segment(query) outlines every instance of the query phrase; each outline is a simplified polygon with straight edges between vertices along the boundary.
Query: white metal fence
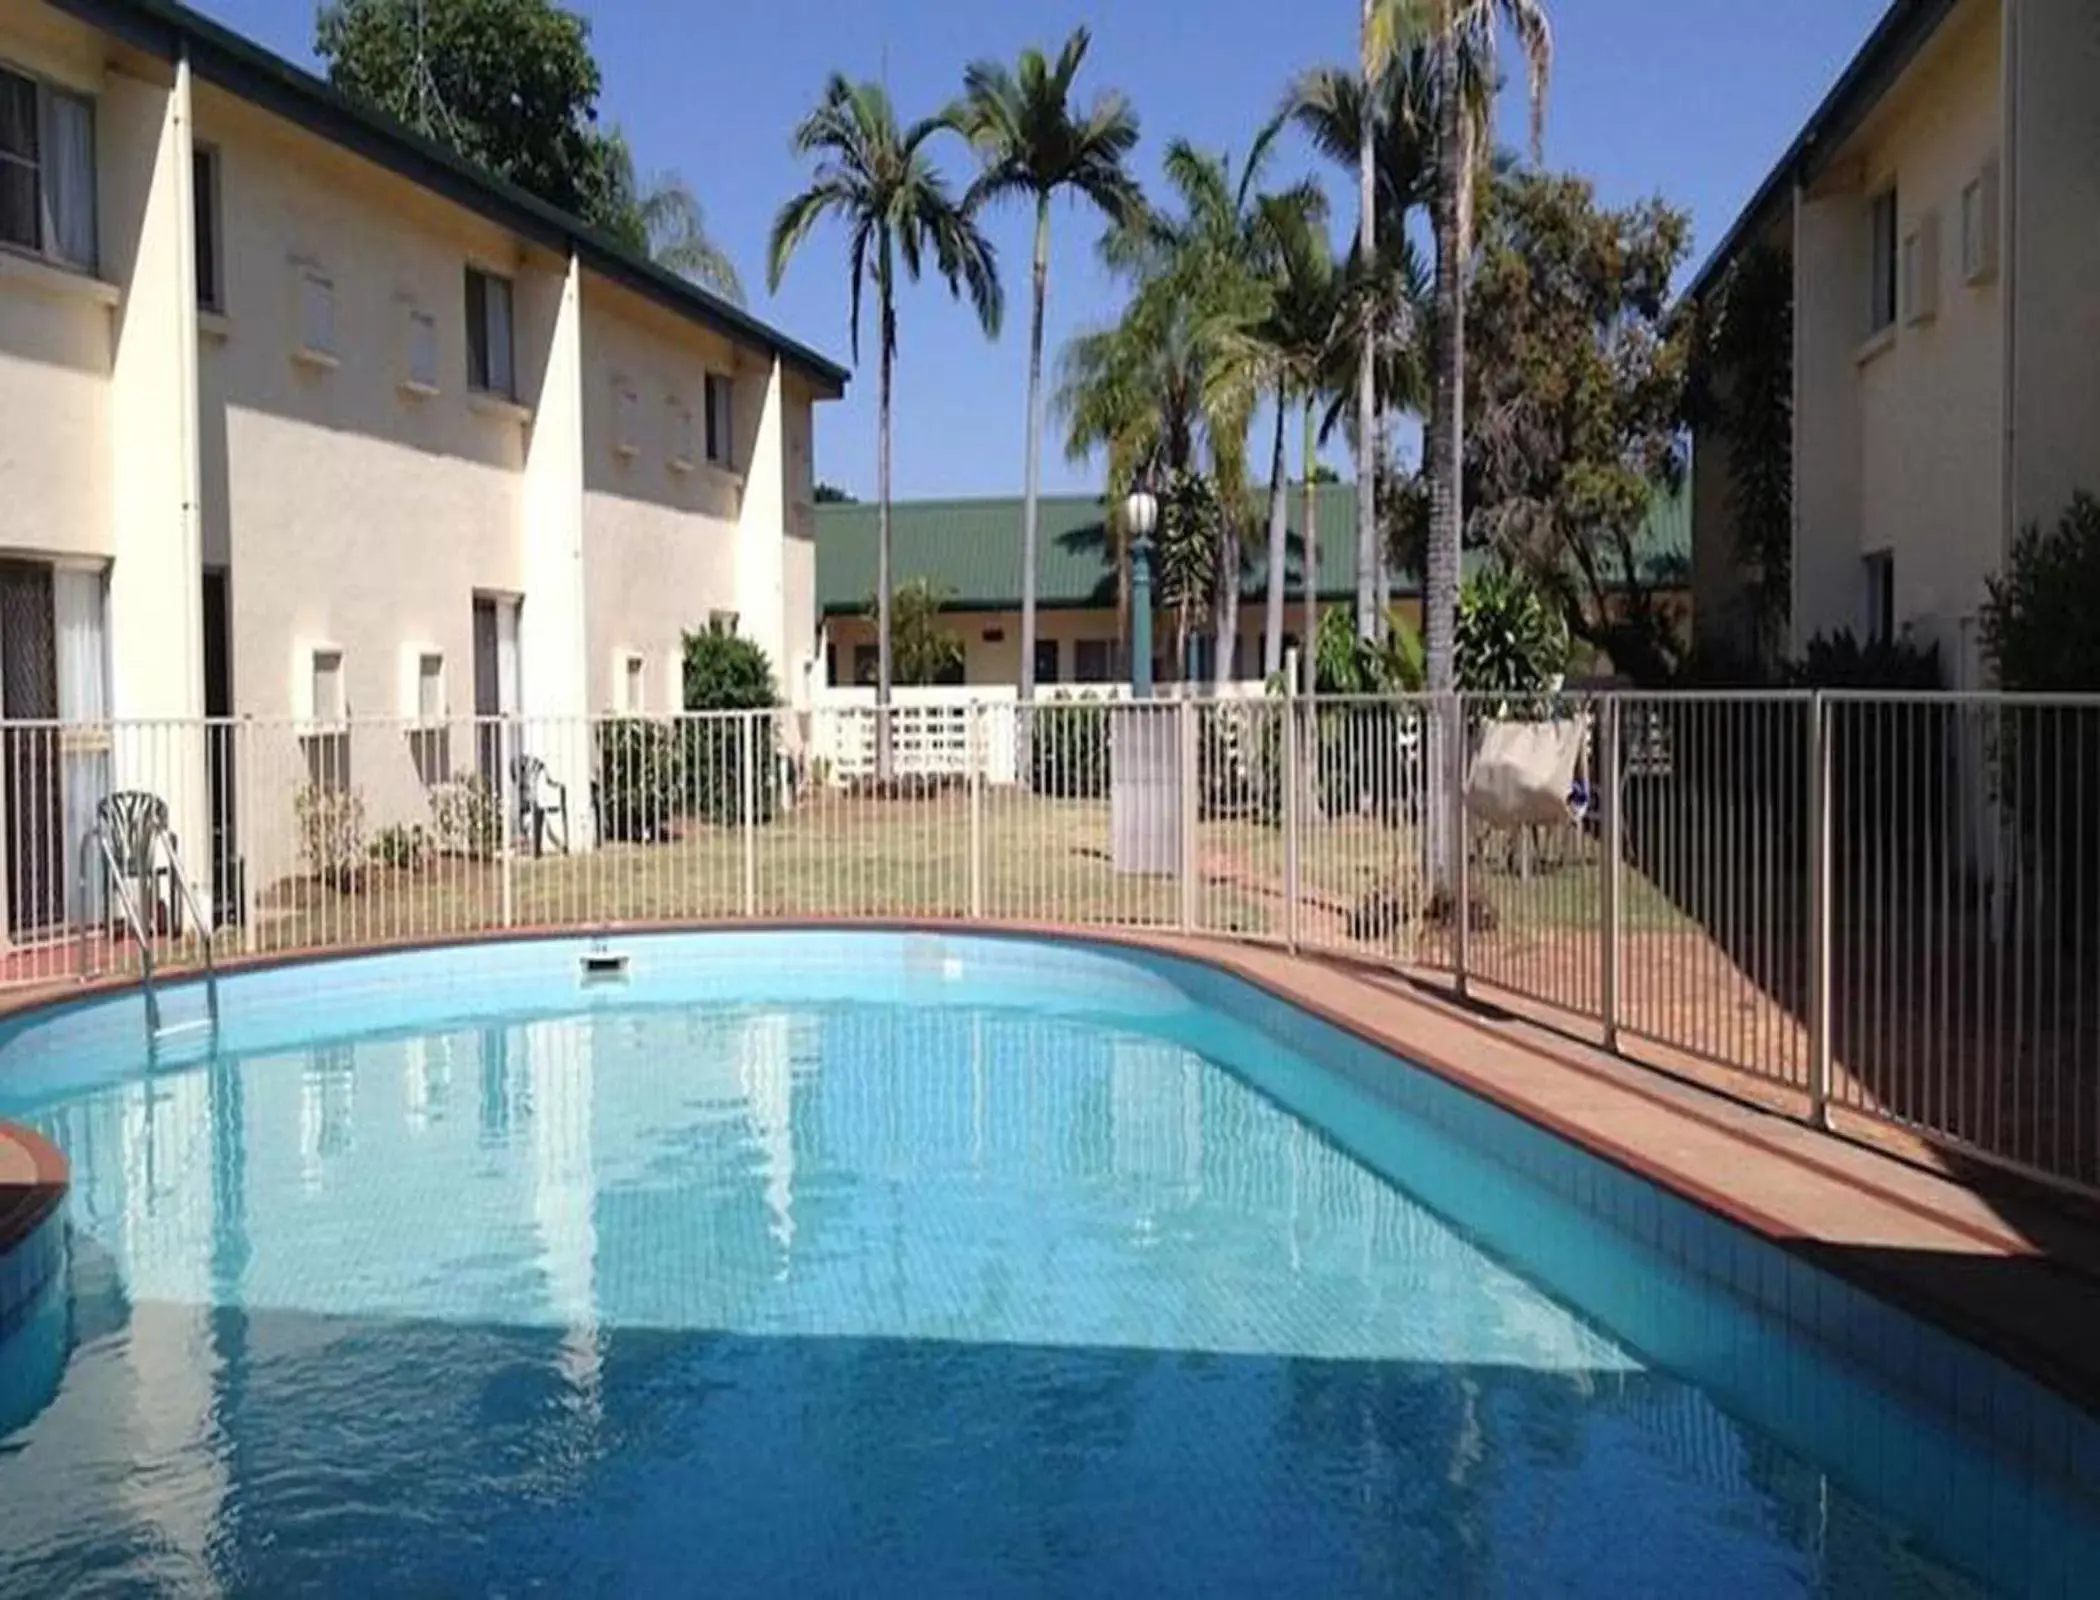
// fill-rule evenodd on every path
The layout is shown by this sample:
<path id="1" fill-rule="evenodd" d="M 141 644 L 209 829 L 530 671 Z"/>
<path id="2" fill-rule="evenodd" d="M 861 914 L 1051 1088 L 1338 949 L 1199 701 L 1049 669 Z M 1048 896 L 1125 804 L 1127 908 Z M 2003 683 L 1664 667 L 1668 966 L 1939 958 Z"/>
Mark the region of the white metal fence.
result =
<path id="1" fill-rule="evenodd" d="M 1037 702 L 971 697 L 894 710 L 892 775 L 877 775 L 872 706 L 653 718 L 0 725 L 1 981 L 43 985 L 138 966 L 129 903 L 164 969 L 198 962 L 207 920 L 218 959 L 533 929 L 769 918 L 913 917 L 1188 931 L 1406 966 L 1522 1004 L 1662 1070 L 1740 1084 L 1820 1122 L 1908 1131 L 2090 1191 L 2100 1188 L 2100 700 L 1792 694 L 1568 696 L 1522 705 L 1388 698 Z M 177 850 L 144 849 L 139 820 L 163 815 Z"/>

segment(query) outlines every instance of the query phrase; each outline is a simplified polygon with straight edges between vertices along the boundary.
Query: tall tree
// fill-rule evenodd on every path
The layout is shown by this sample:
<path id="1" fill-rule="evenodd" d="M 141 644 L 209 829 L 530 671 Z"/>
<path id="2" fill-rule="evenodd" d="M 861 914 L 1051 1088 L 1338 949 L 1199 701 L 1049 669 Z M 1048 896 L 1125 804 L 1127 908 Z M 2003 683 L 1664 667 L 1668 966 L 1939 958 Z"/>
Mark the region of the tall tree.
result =
<path id="1" fill-rule="evenodd" d="M 728 256 L 707 233 L 699 204 L 688 186 L 673 173 L 642 185 L 625 136 L 597 118 L 603 76 L 589 46 L 589 22 L 551 0 L 330 0 L 317 15 L 315 47 L 333 86 L 606 233 L 639 254 L 739 304 L 742 285 Z"/>
<path id="2" fill-rule="evenodd" d="M 707 231 L 702 207 L 691 189 L 677 173 L 660 173 L 644 185 L 639 178 L 632 152 L 623 134 L 616 129 L 608 136 L 614 220 L 609 229 L 631 248 L 657 264 L 736 304 L 744 304 L 742 282 L 732 259 Z"/>
<path id="3" fill-rule="evenodd" d="M 1378 506 L 1377 478 L 1385 458 L 1382 421 L 1396 408 L 1419 409 L 1423 398 L 1418 347 L 1424 295 L 1420 264 L 1406 226 L 1408 216 L 1427 205 L 1434 175 L 1433 79 L 1426 56 L 1418 47 L 1395 59 L 1369 82 L 1356 68 L 1324 67 L 1310 70 L 1292 83 L 1284 110 L 1324 156 L 1363 175 L 1363 150 L 1371 151 L 1372 214 L 1383 221 L 1374 231 L 1374 253 L 1366 258 L 1361 232 L 1348 256 L 1349 314 L 1338 336 L 1337 357 L 1349 366 L 1324 428 L 1343 427 L 1355 452 L 1361 498 L 1365 479 L 1371 479 L 1370 502 Z M 1358 546 L 1358 629 L 1366 638 L 1376 633 L 1388 608 L 1389 565 L 1371 540 Z M 1372 368 L 1373 401 L 1366 434 L 1360 381 L 1367 362 Z"/>
<path id="4" fill-rule="evenodd" d="M 1275 130 L 1265 133 L 1236 172 L 1231 157 L 1202 152 L 1182 140 L 1170 146 L 1164 163 L 1173 203 L 1110 230 L 1102 245 L 1103 261 L 1132 288 L 1118 326 L 1082 336 L 1067 349 L 1058 406 L 1068 420 L 1068 448 L 1083 456 L 1095 443 L 1108 447 L 1112 495 L 1137 480 L 1164 490 L 1174 475 L 1207 468 L 1220 512 L 1204 521 L 1217 537 L 1209 634 L 1216 640 L 1215 673 L 1230 676 L 1247 507 L 1247 435 L 1259 386 L 1245 352 L 1269 306 L 1269 290 L 1259 268 L 1255 189 Z M 1318 204 L 1309 192 L 1291 191 L 1306 205 Z"/>
<path id="5" fill-rule="evenodd" d="M 878 314 L 878 673 L 877 774 L 886 781 L 893 771 L 889 707 L 892 687 L 891 594 L 891 427 L 894 365 L 897 351 L 896 290 L 899 270 L 916 282 L 929 258 L 954 297 L 969 299 L 987 336 L 996 336 L 1004 310 L 994 250 L 934 165 L 926 146 L 952 122 L 946 115 L 901 125 L 882 85 L 852 82 L 834 72 L 816 107 L 795 129 L 792 142 L 796 155 L 815 159 L 813 185 L 785 203 L 773 223 L 768 250 L 768 285 L 776 290 L 792 257 L 820 220 L 831 215 L 847 230 L 851 349 L 858 365 L 863 288 L 872 281 Z"/>
<path id="6" fill-rule="evenodd" d="M 1360 318 L 1357 375 L 1357 432 L 1360 444 L 1357 502 L 1358 542 L 1357 609 L 1359 637 L 1370 639 L 1382 635 L 1384 619 L 1375 594 L 1379 543 L 1369 532 L 1377 527 L 1375 470 L 1367 470 L 1375 460 L 1378 434 L 1375 377 L 1375 332 L 1365 311 Z M 1365 264 L 1376 261 L 1376 148 L 1371 119 L 1365 118 L 1359 133 L 1358 161 L 1360 219 L 1357 249 Z M 1360 0 L 1360 39 L 1365 100 L 1373 99 L 1375 85 L 1391 62 L 1380 28 L 1380 0 Z M 1388 0 L 1388 13 L 1398 0 Z"/>
<path id="7" fill-rule="evenodd" d="M 1140 190 L 1123 165 L 1138 139 L 1138 121 L 1123 94 L 1105 91 L 1082 113 L 1072 105 L 1072 84 L 1088 50 L 1091 36 L 1083 26 L 1071 34 L 1053 67 L 1038 48 L 1025 49 L 1014 72 L 995 62 L 979 61 L 965 71 L 965 96 L 956 117 L 985 165 L 965 202 L 967 210 L 987 201 L 1015 198 L 1031 201 L 1035 211 L 1022 541 L 1021 698 L 1034 698 L 1037 557 L 1042 416 L 1042 347 L 1047 288 L 1052 200 L 1062 193 L 1091 204 L 1113 223 L 1136 223 L 1143 210 Z"/>
<path id="8" fill-rule="evenodd" d="M 1542 141 L 1545 94 L 1552 58 L 1551 30 L 1541 0 L 1365 0 L 1374 25 L 1367 30 L 1366 71 L 1385 71 L 1402 48 L 1418 44 L 1427 50 L 1434 70 L 1436 176 L 1431 199 L 1435 241 L 1431 415 L 1425 443 L 1430 504 L 1425 583 L 1425 651 L 1430 692 L 1443 694 L 1456 688 L 1456 629 L 1463 523 L 1465 299 L 1475 185 L 1489 137 L 1501 31 L 1507 25 L 1525 53 L 1534 151 Z"/>
<path id="9" fill-rule="evenodd" d="M 1247 333 L 1242 359 L 1251 377 L 1268 389 L 1275 411 L 1271 450 L 1267 566 L 1263 640 L 1263 673 L 1272 679 L 1281 669 L 1285 620 L 1288 518 L 1287 426 L 1294 407 L 1303 402 L 1305 429 L 1303 460 L 1308 475 L 1316 463 L 1318 406 L 1339 347 L 1340 320 L 1346 313 L 1346 301 L 1326 233 L 1324 196 L 1303 187 L 1259 197 L 1250 225 L 1253 231 L 1252 265 L 1261 273 L 1266 291 L 1266 312 Z M 1306 596 L 1305 639 L 1314 638 L 1314 579 L 1317 550 L 1309 475 L 1304 510 Z"/>
<path id="10" fill-rule="evenodd" d="M 1587 179 L 1519 171 L 1497 176 L 1484 198 L 1469 300 L 1479 314 L 1470 349 L 1467 424 L 1468 542 L 1485 545 L 1557 610 L 1567 632 L 1610 656 L 1616 669 L 1647 685 L 1667 680 L 1680 644 L 1658 594 L 1681 576 L 1644 537 L 1656 496 L 1681 487 L 1687 370 L 1695 337 L 1693 319 L 1671 316 L 1670 285 L 1690 245 L 1690 217 L 1656 200 L 1623 208 L 1601 208 Z"/>
<path id="11" fill-rule="evenodd" d="M 452 148 L 481 167 L 566 211 L 600 226 L 617 224 L 611 139 L 596 117 L 603 76 L 589 46 L 589 23 L 551 0 L 329 0 L 316 15 L 315 49 L 334 87 Z"/>

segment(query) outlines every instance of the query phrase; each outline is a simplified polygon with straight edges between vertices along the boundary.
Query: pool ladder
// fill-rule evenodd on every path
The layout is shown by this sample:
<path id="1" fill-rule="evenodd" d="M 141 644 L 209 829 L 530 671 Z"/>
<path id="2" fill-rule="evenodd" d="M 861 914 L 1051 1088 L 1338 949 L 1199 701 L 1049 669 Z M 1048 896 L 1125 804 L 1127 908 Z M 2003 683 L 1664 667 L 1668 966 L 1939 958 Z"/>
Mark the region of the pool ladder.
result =
<path id="1" fill-rule="evenodd" d="M 89 890 L 98 863 L 120 910 L 124 926 L 138 948 L 149 1045 L 202 1027 L 217 1038 L 219 1017 L 216 968 L 212 929 L 183 867 L 174 836 L 164 824 L 146 823 L 140 830 L 135 857 L 137 882 L 143 887 L 155 883 L 158 860 L 164 851 L 168 879 L 203 944 L 206 1011 L 203 1021 L 164 1026 L 155 975 L 151 934 L 130 881 L 120 862 L 117 842 L 106 821 L 99 821 L 83 839 L 81 853 L 82 920 L 78 957 L 79 976 L 88 978 L 92 896 Z"/>

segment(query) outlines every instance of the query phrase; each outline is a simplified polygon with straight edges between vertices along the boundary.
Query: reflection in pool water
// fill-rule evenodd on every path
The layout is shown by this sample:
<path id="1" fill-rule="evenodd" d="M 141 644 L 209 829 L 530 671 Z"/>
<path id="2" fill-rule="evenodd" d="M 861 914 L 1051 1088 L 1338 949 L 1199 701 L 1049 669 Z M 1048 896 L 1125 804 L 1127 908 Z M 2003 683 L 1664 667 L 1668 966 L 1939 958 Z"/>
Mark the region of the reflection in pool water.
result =
<path id="1" fill-rule="evenodd" d="M 50 1096 L 22 1107 L 74 1160 L 73 1255 L 61 1298 L 72 1352 L 56 1397 L 0 1446 L 0 1589 L 34 1594 L 149 1585 L 250 1590 L 936 1592 L 1965 1594 L 1966 1585 L 1820 1470 L 1645 1363 L 1206 1057 L 1202 1015 L 1154 1028 L 983 1005 L 824 1002 L 594 1012 L 252 1054 Z"/>

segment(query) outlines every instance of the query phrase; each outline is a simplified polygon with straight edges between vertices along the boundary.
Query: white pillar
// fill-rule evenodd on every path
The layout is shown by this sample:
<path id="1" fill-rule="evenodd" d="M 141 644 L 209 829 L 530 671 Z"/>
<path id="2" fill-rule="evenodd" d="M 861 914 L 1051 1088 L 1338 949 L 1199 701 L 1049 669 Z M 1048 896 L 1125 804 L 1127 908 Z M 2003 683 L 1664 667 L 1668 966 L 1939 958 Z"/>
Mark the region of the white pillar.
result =
<path id="1" fill-rule="evenodd" d="M 768 655 L 783 694 L 793 694 L 786 622 L 785 549 L 788 511 L 787 448 L 781 363 L 775 358 L 767 370 L 746 469 L 738 525 L 736 560 L 736 589 L 740 633 L 758 644 Z M 743 399 L 747 386 L 738 385 L 738 400 Z"/>
<path id="2" fill-rule="evenodd" d="M 191 76 L 187 58 L 176 61 L 168 84 L 112 71 L 96 110 L 102 271 L 124 291 L 112 316 L 109 406 L 112 560 L 107 594 L 111 717 L 121 721 L 200 718 L 204 713 L 197 373 L 197 306 L 192 199 Z M 202 737 L 194 728 L 127 729 L 112 749 L 112 784 L 160 794 L 187 853 L 183 865 L 201 894 L 208 890 L 210 835 Z"/>
<path id="3" fill-rule="evenodd" d="M 527 269 L 518 280 L 518 324 L 521 336 L 541 343 L 540 375 L 524 465 L 521 519 L 526 589 L 521 610 L 519 644 L 526 748 L 546 761 L 552 777 L 568 786 L 572 849 L 591 843 L 587 803 L 591 756 L 588 729 L 588 651 L 585 603 L 584 492 L 580 267 L 572 252 L 560 277 Z"/>

